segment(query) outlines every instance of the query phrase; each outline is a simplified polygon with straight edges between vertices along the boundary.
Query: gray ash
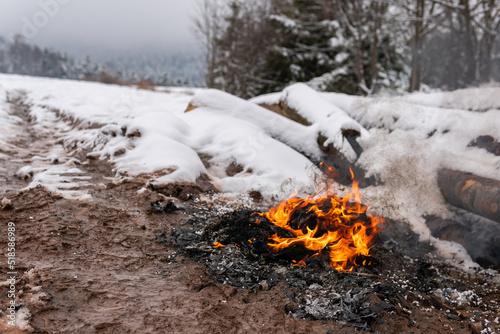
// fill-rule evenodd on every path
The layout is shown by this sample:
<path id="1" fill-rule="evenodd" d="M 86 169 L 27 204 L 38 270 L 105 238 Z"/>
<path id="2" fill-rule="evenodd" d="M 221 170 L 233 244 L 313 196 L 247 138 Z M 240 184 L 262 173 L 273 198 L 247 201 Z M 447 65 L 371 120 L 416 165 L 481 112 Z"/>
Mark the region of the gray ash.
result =
<path id="1" fill-rule="evenodd" d="M 387 220 L 371 250 L 371 265 L 354 267 L 353 272 L 340 272 L 330 267 L 327 255 L 307 259 L 307 266 L 294 266 L 290 260 L 301 260 L 309 251 L 299 248 L 291 248 L 279 253 L 272 253 L 267 244 L 269 236 L 276 233 L 284 238 L 291 235 L 249 210 L 231 212 L 221 217 L 200 217 L 189 220 L 185 229 L 174 231 L 171 235 L 183 251 L 207 267 L 210 274 L 217 282 L 255 291 L 272 289 L 278 285 L 286 287 L 286 296 L 289 300 L 284 310 L 299 318 L 317 319 L 336 322 L 367 330 L 377 327 L 377 320 L 386 315 L 396 313 L 404 316 L 425 308 L 442 308 L 447 303 L 437 299 L 436 292 L 447 290 L 462 291 L 482 289 L 484 281 L 476 279 L 429 256 L 434 249 L 430 244 L 419 242 L 418 236 L 409 229 L 408 225 L 395 221 Z M 227 246 L 222 248 L 213 248 L 215 241 Z M 451 314 L 460 318 L 459 313 Z M 260 224 L 254 223 L 259 218 Z"/>

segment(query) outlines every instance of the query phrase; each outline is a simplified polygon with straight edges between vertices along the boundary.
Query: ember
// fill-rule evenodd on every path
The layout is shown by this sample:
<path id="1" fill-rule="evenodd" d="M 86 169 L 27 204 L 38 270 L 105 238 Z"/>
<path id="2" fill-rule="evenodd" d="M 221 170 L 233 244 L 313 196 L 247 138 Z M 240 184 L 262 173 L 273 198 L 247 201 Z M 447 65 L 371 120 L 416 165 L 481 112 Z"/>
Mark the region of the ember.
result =
<path id="1" fill-rule="evenodd" d="M 342 198 L 330 195 L 317 196 L 309 196 L 302 198 L 293 197 L 266 212 L 259 214 L 275 225 L 291 233 L 294 237 L 281 237 L 277 233 L 271 236 L 268 244 L 273 252 L 278 252 L 293 245 L 300 245 L 306 249 L 314 252 L 296 263 L 298 265 L 305 265 L 305 258 L 318 256 L 324 252 L 328 253 L 330 266 L 340 271 L 352 271 L 354 266 L 367 263 L 365 259 L 359 264 L 358 257 L 364 258 L 369 256 L 370 245 L 380 228 L 379 224 L 384 222 L 383 218 L 366 214 L 367 206 L 361 205 L 361 193 L 351 171 L 353 178 L 353 191 Z"/>

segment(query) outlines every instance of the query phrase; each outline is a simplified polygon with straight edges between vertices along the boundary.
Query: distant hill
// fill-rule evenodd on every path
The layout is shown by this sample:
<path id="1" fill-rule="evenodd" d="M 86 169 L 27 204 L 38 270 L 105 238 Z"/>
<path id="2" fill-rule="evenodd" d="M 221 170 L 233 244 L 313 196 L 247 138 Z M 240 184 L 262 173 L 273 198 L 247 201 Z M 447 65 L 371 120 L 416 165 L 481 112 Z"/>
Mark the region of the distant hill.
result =
<path id="1" fill-rule="evenodd" d="M 167 50 L 163 52 L 157 51 L 138 51 L 126 53 L 122 52 L 98 51 L 93 50 L 91 56 L 83 50 L 64 52 L 50 48 L 43 48 L 26 42 L 22 36 L 17 36 L 10 40 L 0 36 L 0 72 L 27 75 L 73 79 L 98 80 L 102 77 L 113 77 L 117 82 L 128 83 L 135 83 L 141 80 L 147 80 L 157 85 L 168 86 L 204 86 L 204 72 L 199 51 L 195 50 Z"/>

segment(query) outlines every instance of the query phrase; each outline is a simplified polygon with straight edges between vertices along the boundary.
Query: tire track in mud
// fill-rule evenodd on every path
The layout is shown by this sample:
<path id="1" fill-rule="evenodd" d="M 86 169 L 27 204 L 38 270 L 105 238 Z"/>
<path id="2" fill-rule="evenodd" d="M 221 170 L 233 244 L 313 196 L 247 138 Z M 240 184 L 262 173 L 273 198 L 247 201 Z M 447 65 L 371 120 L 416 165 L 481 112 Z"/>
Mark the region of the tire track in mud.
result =
<path id="1" fill-rule="evenodd" d="M 1 157 L 5 177 L 0 180 L 0 194 L 7 189 L 21 189 L 27 187 L 33 187 L 39 184 L 43 184 L 49 189 L 69 198 L 85 197 L 85 193 L 78 189 L 89 184 L 85 182 L 91 178 L 78 169 L 80 161 L 69 156 L 59 140 L 60 134 L 60 129 L 67 125 L 58 119 L 54 113 L 48 112 L 43 113 L 44 122 L 39 122 L 36 116 L 31 113 L 32 106 L 28 100 L 26 92 L 20 91 L 8 92 L 6 101 L 10 108 L 9 113 L 19 119 L 12 133 L 11 137 L 7 139 L 8 146 Z"/>

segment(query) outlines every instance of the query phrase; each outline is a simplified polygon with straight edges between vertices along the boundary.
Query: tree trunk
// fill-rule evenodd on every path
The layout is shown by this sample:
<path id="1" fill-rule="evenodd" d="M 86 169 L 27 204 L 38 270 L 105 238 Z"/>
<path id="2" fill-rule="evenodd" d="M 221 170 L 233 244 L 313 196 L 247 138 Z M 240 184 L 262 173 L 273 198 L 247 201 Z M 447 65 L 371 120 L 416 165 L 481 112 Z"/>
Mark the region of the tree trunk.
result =
<path id="1" fill-rule="evenodd" d="M 461 0 L 460 3 L 463 9 L 461 10 L 464 22 L 465 34 L 465 58 L 466 63 L 465 74 L 465 80 L 464 84 L 467 85 L 471 84 L 476 81 L 476 67 L 477 63 L 476 58 L 476 45 L 475 34 L 474 29 L 472 25 L 472 15 L 469 0 Z"/>
<path id="2" fill-rule="evenodd" d="M 371 53 L 370 74 L 370 89 L 374 89 L 377 87 L 375 87 L 377 82 L 378 72 L 378 42 L 379 44 L 378 37 L 378 26 L 377 29 L 374 29 L 372 42 L 371 49 Z"/>
<path id="3" fill-rule="evenodd" d="M 409 90 L 411 92 L 416 91 L 420 89 L 421 81 L 421 66 L 422 44 L 422 40 L 423 38 L 422 33 L 424 18 L 425 0 L 417 0 L 415 16 L 416 16 L 413 22 L 414 34 L 411 44 L 412 52 L 411 69 L 410 83 Z"/>
<path id="4" fill-rule="evenodd" d="M 412 70 L 411 71 L 409 91 L 410 92 L 418 91 L 420 89 L 421 81 L 421 47 L 420 43 L 415 43 L 413 44 L 412 45 L 412 57 L 411 66 Z"/>
<path id="5" fill-rule="evenodd" d="M 438 184 L 445 199 L 452 205 L 477 214 L 489 219 L 500 223 L 500 181 L 495 180 L 482 177 L 473 174 L 447 169 L 441 169 L 438 173 Z"/>
<path id="6" fill-rule="evenodd" d="M 493 63 L 496 39 L 500 22 L 496 16 L 498 16 L 494 13 L 500 10 L 500 5 L 496 5 L 495 0 L 489 0 L 484 3 L 484 15 L 483 20 L 484 24 L 483 33 L 480 45 L 481 56 L 480 59 L 480 78 L 482 82 L 488 82 L 492 80 L 493 76 Z"/>

